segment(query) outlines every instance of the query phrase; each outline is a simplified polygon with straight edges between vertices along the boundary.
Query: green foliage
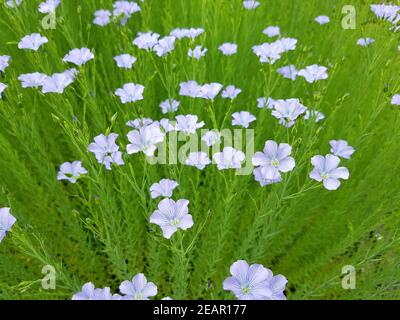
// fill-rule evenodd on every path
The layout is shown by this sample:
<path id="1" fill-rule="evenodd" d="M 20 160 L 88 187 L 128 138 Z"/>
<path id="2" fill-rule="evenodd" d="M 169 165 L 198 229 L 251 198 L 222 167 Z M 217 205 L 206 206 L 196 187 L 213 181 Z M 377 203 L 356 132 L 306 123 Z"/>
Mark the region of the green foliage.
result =
<path id="1" fill-rule="evenodd" d="M 12 56 L 11 65 L 0 78 L 8 87 L 0 102 L 0 207 L 10 207 L 18 222 L 0 245 L 0 299 L 68 299 L 86 282 L 91 281 L 98 287 L 108 286 L 116 292 L 120 283 L 141 272 L 159 287 L 158 299 L 169 295 L 175 299 L 215 299 L 232 298 L 231 294 L 223 291 L 222 282 L 229 274 L 229 266 L 238 259 L 259 263 L 288 278 L 287 295 L 289 299 L 394 299 L 400 297 L 399 227 L 400 215 L 400 138 L 400 108 L 390 105 L 391 96 L 400 91 L 398 35 L 388 30 L 388 25 L 375 19 L 369 8 L 370 1 L 356 1 L 357 27 L 354 31 L 341 28 L 341 8 L 348 2 L 340 0 L 275 0 L 267 1 L 254 11 L 244 10 L 240 0 L 146 0 L 141 4 L 142 12 L 133 16 L 124 27 L 114 24 L 101 28 L 92 24 L 94 10 L 112 8 L 111 1 L 63 1 L 57 12 L 57 29 L 44 30 L 40 22 L 43 16 L 37 9 L 39 1 L 29 0 L 13 11 L 0 5 L 0 53 Z M 179 82 L 192 80 L 236 85 L 244 91 L 233 103 L 218 98 L 213 106 L 219 126 L 227 115 L 226 128 L 234 111 L 248 110 L 258 118 L 254 125 L 256 150 L 261 150 L 267 139 L 291 143 L 297 167 L 284 177 L 284 182 L 261 188 L 252 175 L 239 177 L 230 171 L 218 171 L 213 165 L 202 171 L 182 165 L 149 165 L 142 154 L 123 157 L 127 164 L 107 172 L 86 149 L 95 135 L 112 131 L 121 134 L 118 143 L 124 151 L 127 142 L 125 121 L 141 116 L 157 119 L 162 117 L 158 104 L 167 97 L 181 100 L 179 114 L 194 113 L 211 128 L 212 116 L 204 100 L 178 97 Z M 162 237 L 159 227 L 149 223 L 149 217 L 159 202 L 150 198 L 149 185 L 166 177 L 180 182 L 173 197 L 189 199 L 194 228 L 175 234 L 170 241 Z M 42 94 L 36 89 L 22 89 L 17 78 L 20 74 L 38 71 L 49 74 L 66 70 L 62 58 L 69 50 L 77 47 L 93 48 L 96 58 L 81 68 L 78 78 L 62 95 Z M 328 153 L 331 139 L 346 139 L 357 151 L 346 164 L 350 171 L 350 178 L 334 193 L 319 187 L 307 176 L 311 169 L 310 158 L 314 155 Z M 187 59 L 187 49 L 195 45 L 187 40 L 177 42 L 175 51 L 163 59 L 131 45 L 138 31 L 151 30 L 165 36 L 175 27 L 203 27 L 207 32 L 194 41 L 208 48 L 208 54 L 200 61 Z M 261 96 L 280 98 L 299 97 L 305 105 L 323 112 L 327 118 L 317 124 L 300 120 L 290 130 L 280 126 L 268 111 L 257 109 L 255 99 Z M 279 25 L 284 36 L 298 38 L 297 49 L 285 55 L 274 66 L 262 65 L 251 51 L 252 46 L 269 40 L 261 31 L 269 25 Z M 315 63 L 329 67 L 329 80 L 308 84 L 302 78 L 293 82 L 274 72 L 278 67 L 293 63 L 299 68 Z M 81 159 L 90 173 L 75 184 L 65 184 L 56 180 L 59 164 Z M 145 85 L 145 99 L 133 105 L 122 105 L 113 92 L 128 81 Z M 19 50 L 16 45 L 22 36 L 38 31 L 50 41 L 37 52 Z M 344 265 L 354 265 L 357 271 L 357 289 L 343 290 L 341 284 L 341 270 Z M 52 264 L 57 272 L 57 290 L 45 290 L 41 288 L 42 266 Z M 137 57 L 134 69 L 126 71 L 116 68 L 113 56 L 127 52 Z M 216 49 L 224 42 L 237 42 L 239 47 L 238 55 L 225 57 Z M 368 49 L 357 46 L 356 39 L 367 36 L 377 40 Z M 320 14 L 330 15 L 331 23 L 322 27 L 312 20 Z"/>

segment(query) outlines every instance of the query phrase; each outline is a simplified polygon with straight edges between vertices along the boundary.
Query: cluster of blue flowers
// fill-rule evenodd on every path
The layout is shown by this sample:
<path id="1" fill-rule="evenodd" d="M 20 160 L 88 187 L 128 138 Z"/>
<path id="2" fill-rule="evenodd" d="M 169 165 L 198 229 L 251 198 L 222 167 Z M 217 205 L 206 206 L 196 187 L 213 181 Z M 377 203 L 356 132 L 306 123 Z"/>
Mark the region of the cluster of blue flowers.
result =
<path id="1" fill-rule="evenodd" d="M 281 275 L 274 276 L 270 270 L 259 264 L 249 265 L 246 261 L 240 260 L 231 265 L 231 276 L 224 281 L 223 288 L 230 291 L 239 299 L 285 299 L 284 291 L 288 279 Z M 176 131 L 190 135 L 206 125 L 195 115 L 176 115 L 175 122 L 165 118 L 156 121 L 146 118 L 130 120 L 126 124 L 133 129 L 126 135 L 130 143 L 126 146 L 127 155 L 131 155 L 141 152 L 148 156 L 154 156 L 158 143 L 163 142 L 169 132 Z M 173 191 L 178 185 L 178 181 L 163 179 L 150 187 L 151 198 L 163 197 L 150 217 L 149 223 L 158 225 L 166 239 L 170 239 L 178 229 L 185 230 L 192 227 L 194 223 L 189 211 L 189 201 L 185 199 L 172 200 Z M 295 169 L 296 164 L 290 144 L 265 141 L 264 151 L 255 153 L 252 159 L 254 179 L 262 186 L 281 182 L 285 174 Z M 339 167 L 340 159 L 349 159 L 355 150 L 344 140 L 332 140 L 330 153 L 324 156 L 316 155 L 311 158 L 313 169 L 309 175 L 311 179 L 321 182 L 327 190 L 336 190 L 340 185 L 340 179 L 349 179 L 349 170 L 344 167 Z M 143 274 L 137 274 L 132 280 L 122 282 L 119 288 L 121 294 L 112 294 L 109 288 L 98 289 L 91 283 L 87 283 L 82 287 L 82 291 L 74 295 L 72 299 L 149 299 L 157 294 L 157 285 L 148 281 Z M 312 110 L 303 105 L 299 99 L 274 99 L 270 97 L 257 98 L 257 104 L 260 109 L 270 110 L 272 115 L 285 127 L 292 127 L 300 117 L 318 122 L 326 117 L 319 110 Z M 201 28 L 179 28 L 171 31 L 169 35 L 162 37 L 158 34 L 150 31 L 144 33 L 139 32 L 133 41 L 133 45 L 152 54 L 162 57 L 173 51 L 178 40 L 185 38 L 195 39 L 206 31 Z M 42 93 L 62 93 L 79 75 L 79 70 L 72 68 L 59 73 L 48 75 L 37 72 L 25 74 L 21 74 L 18 78 L 23 88 L 41 88 Z M 266 42 L 251 48 L 261 63 L 274 64 L 286 52 L 296 49 L 297 39 L 281 37 L 281 32 L 279 26 L 269 26 L 262 32 L 270 38 L 279 37 L 273 42 Z M 193 152 L 188 155 L 185 164 L 201 170 L 213 163 L 217 166 L 218 170 L 239 169 L 245 159 L 244 153 L 231 147 L 225 147 L 222 151 L 214 154 L 211 160 L 205 152 Z M 124 165 L 123 153 L 116 142 L 119 136 L 116 132 L 95 136 L 88 149 L 100 164 L 104 165 L 107 170 L 112 170 L 112 165 L 119 166 Z M 198 84 L 194 79 L 180 83 L 179 95 L 187 97 L 213 100 L 220 94 L 223 99 L 235 99 L 243 91 L 230 84 L 226 86 L 219 83 Z M 132 15 L 142 10 L 137 3 L 129 1 L 116 1 L 113 5 L 113 10 L 102 9 L 95 12 L 93 23 L 101 28 L 116 21 L 124 25 Z M 310 84 L 328 79 L 328 68 L 314 64 L 298 70 L 295 65 L 288 65 L 280 68 L 276 71 L 286 78 L 294 81 L 300 77 Z M 127 83 L 116 89 L 115 94 L 123 104 L 134 103 L 144 99 L 145 88 L 142 84 Z M 61 164 L 57 179 L 76 183 L 81 176 L 88 174 L 81 161 L 74 161 Z M 65 54 L 62 60 L 80 67 L 95 58 L 93 51 L 88 48 L 75 48 Z M 37 51 L 50 40 L 36 32 L 25 36 L 18 43 L 18 49 Z M 399 6 L 373 5 L 372 10 L 378 17 L 396 24 L 400 19 Z M 16 221 L 9 208 L 0 208 L 0 243 Z M 244 110 L 232 114 L 232 125 L 247 128 L 258 119 L 249 112 Z M 138 59 L 128 53 L 123 53 L 114 57 L 115 62 L 120 69 L 131 69 Z M 202 135 L 202 140 L 210 147 L 221 141 L 221 133 L 215 128 Z M 180 104 L 178 100 L 168 99 L 160 103 L 161 112 L 165 114 L 178 112 Z M 40 13 L 54 13 L 61 0 L 48 0 L 40 4 L 39 9 Z M 220 45 L 218 49 L 224 56 L 237 54 L 238 44 L 226 42 Z M 188 50 L 188 57 L 196 59 L 200 59 L 206 55 L 208 49 L 198 45 Z M 5 72 L 11 61 L 11 56 L 2 55 L 0 59 L 0 72 Z M 244 9 L 255 10 L 261 3 L 257 1 L 243 1 Z M 22 0 L 7 0 L 6 4 L 11 8 L 15 8 L 22 4 Z M 329 23 L 330 19 L 326 16 L 319 16 L 314 20 L 321 25 Z M 370 38 L 359 39 L 358 44 L 365 47 L 375 42 Z M 392 105 L 400 105 L 400 94 L 392 97 Z M 0 99 L 7 86 L 6 84 L 0 83 Z"/>

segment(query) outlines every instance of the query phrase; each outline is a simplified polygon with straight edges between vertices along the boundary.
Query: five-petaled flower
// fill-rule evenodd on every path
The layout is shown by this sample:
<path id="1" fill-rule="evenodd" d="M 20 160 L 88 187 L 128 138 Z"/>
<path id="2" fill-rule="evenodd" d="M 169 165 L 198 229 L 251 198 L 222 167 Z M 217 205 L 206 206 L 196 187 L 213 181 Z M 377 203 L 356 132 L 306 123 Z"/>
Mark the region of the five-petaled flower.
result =
<path id="1" fill-rule="evenodd" d="M 123 281 L 119 287 L 120 292 L 125 295 L 126 299 L 139 300 L 149 300 L 149 297 L 153 297 L 153 296 L 157 295 L 157 286 L 152 282 L 148 282 L 144 274 L 140 273 L 133 277 L 131 281 L 127 280 Z"/>
<path id="2" fill-rule="evenodd" d="M 179 229 L 185 230 L 193 226 L 193 221 L 192 217 L 189 213 L 188 204 L 189 206 L 189 201 L 185 199 L 181 199 L 175 202 L 174 200 L 166 198 L 160 201 L 158 205 L 158 209 L 154 211 L 150 218 L 150 223 L 156 224 L 161 227 L 163 234 L 164 238 L 170 239 L 173 234 Z"/>
<path id="3" fill-rule="evenodd" d="M 292 149 L 290 145 L 286 143 L 281 143 L 278 145 L 275 141 L 267 140 L 265 144 L 263 152 L 256 152 L 253 157 L 252 162 L 254 166 L 263 168 L 257 170 L 257 175 L 262 174 L 263 180 L 259 176 L 259 180 L 266 181 L 280 181 L 281 177 L 281 172 L 284 173 L 292 171 L 295 166 L 295 160 L 290 156 Z"/>
<path id="4" fill-rule="evenodd" d="M 340 180 L 338 179 L 343 179 L 347 180 L 349 177 L 349 172 L 347 168 L 343 167 L 338 167 L 340 160 L 337 156 L 329 154 L 325 156 L 318 155 L 311 158 L 311 162 L 314 168 L 310 174 L 310 178 L 315 180 L 319 182 L 323 181 L 324 187 L 328 190 L 334 190 L 338 189 L 340 185 Z"/>
<path id="5" fill-rule="evenodd" d="M 286 300 L 286 297 L 284 293 L 285 287 L 287 283 L 287 279 L 282 275 L 273 276 L 272 271 L 260 264 L 255 264 L 249 265 L 245 260 L 239 260 L 231 265 L 230 272 L 232 276 L 227 278 L 223 283 L 224 290 L 230 291 L 240 300 Z"/>
<path id="6" fill-rule="evenodd" d="M 154 156 L 155 150 L 156 152 L 157 147 L 156 145 L 164 140 L 164 133 L 162 132 L 158 123 L 152 123 L 137 130 L 133 130 L 128 133 L 127 137 L 131 143 L 127 145 L 126 149 L 128 154 L 131 154 L 141 152 L 148 156 Z"/>

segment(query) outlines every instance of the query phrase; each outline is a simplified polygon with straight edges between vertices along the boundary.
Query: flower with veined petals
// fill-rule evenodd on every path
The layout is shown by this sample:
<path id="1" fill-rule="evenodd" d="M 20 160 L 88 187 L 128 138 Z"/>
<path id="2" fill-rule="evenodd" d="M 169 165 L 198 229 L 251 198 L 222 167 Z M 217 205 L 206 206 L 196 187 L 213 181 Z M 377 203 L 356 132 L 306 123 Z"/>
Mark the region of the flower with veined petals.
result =
<path id="1" fill-rule="evenodd" d="M 191 152 L 193 153 L 189 153 L 188 157 L 185 162 L 186 165 L 195 167 L 200 170 L 202 170 L 208 165 L 212 162 L 211 161 L 208 156 L 207 153 L 203 152 Z"/>
<path id="2" fill-rule="evenodd" d="M 278 145 L 275 141 L 269 140 L 265 143 L 263 152 L 256 152 L 253 157 L 252 162 L 254 166 L 264 168 L 262 172 L 258 172 L 264 174 L 265 179 L 277 181 L 276 180 L 280 179 L 280 172 L 285 173 L 293 170 L 295 166 L 295 160 L 290 156 L 292 149 L 290 145 L 285 143 L 281 143 Z"/>
<path id="3" fill-rule="evenodd" d="M 30 35 L 28 35 L 23 37 L 18 44 L 18 48 L 21 49 L 29 49 L 35 51 L 36 51 L 44 44 L 48 42 L 48 40 L 46 37 L 42 36 L 38 33 L 34 33 Z"/>
<path id="4" fill-rule="evenodd" d="M 82 166 L 82 162 L 80 161 L 73 161 L 72 163 L 68 162 L 64 162 L 60 167 L 59 174 L 58 172 L 57 180 L 67 180 L 72 183 L 76 183 L 76 182 L 80 177 L 82 175 L 87 174 L 88 171 Z"/>
<path id="5" fill-rule="evenodd" d="M 355 152 L 355 149 L 349 145 L 347 141 L 343 140 L 332 140 L 328 143 L 332 146 L 331 151 L 333 155 L 346 159 L 350 159 L 352 154 Z"/>
<path id="6" fill-rule="evenodd" d="M 153 183 L 150 188 L 151 196 L 152 200 L 158 197 L 164 197 L 168 198 L 172 197 L 173 191 L 179 184 L 176 181 L 168 179 L 162 179 L 157 183 Z"/>
<path id="7" fill-rule="evenodd" d="M 125 104 L 130 102 L 134 102 L 138 101 L 143 100 L 143 98 L 144 86 L 139 84 L 129 83 L 123 85 L 123 87 L 118 89 L 115 91 L 115 95 L 119 96 L 122 103 Z"/>
<path id="8" fill-rule="evenodd" d="M 114 59 L 116 62 L 118 67 L 120 68 L 127 69 L 131 69 L 133 65 L 136 61 L 136 57 L 132 56 L 129 54 L 120 54 L 122 55 L 115 56 Z"/>
<path id="9" fill-rule="evenodd" d="M 160 226 L 162 230 L 163 235 L 166 239 L 170 239 L 173 234 L 179 229 L 185 230 L 193 226 L 193 221 L 192 217 L 189 213 L 188 207 L 189 201 L 185 199 L 181 199 L 175 202 L 174 200 L 166 198 L 160 201 L 158 205 L 158 209 L 154 211 L 150 218 L 150 223 L 156 224 Z"/>
<path id="10" fill-rule="evenodd" d="M 312 83 L 313 83 L 320 80 L 324 80 L 328 78 L 327 70 L 329 70 L 325 67 L 314 64 L 315 65 L 308 66 L 304 69 L 299 70 L 298 72 L 298 76 L 300 76 L 304 77 L 307 82 Z"/>
<path id="11" fill-rule="evenodd" d="M 198 128 L 201 128 L 206 124 L 202 121 L 198 123 L 198 117 L 195 115 L 179 115 L 177 116 L 176 117 L 176 131 L 182 132 L 186 134 L 194 134 Z"/>
<path id="12" fill-rule="evenodd" d="M 108 287 L 101 289 L 99 288 L 95 288 L 94 284 L 90 282 L 83 285 L 81 291 L 73 295 L 72 300 L 112 300 L 112 296 L 110 290 L 110 288 Z"/>
<path id="13" fill-rule="evenodd" d="M 72 63 L 78 66 L 81 66 L 87 62 L 93 59 L 94 59 L 94 55 L 89 48 L 77 48 L 73 49 L 68 53 L 64 56 L 63 61 Z"/>
<path id="14" fill-rule="evenodd" d="M 287 283 L 287 279 L 281 275 L 274 276 L 271 270 L 259 264 L 255 264 L 249 265 L 245 260 L 238 260 L 229 268 L 232 276 L 227 278 L 223 283 L 223 288 L 230 291 L 240 300 L 286 300 L 284 293 L 285 287 Z"/>
<path id="15" fill-rule="evenodd" d="M 310 178 L 319 182 L 323 182 L 324 187 L 328 190 L 335 190 L 339 188 L 340 184 L 340 179 L 348 180 L 349 176 L 349 172 L 347 168 L 343 167 L 338 167 L 340 161 L 339 157 L 329 154 L 324 157 L 320 155 L 315 156 L 311 158 L 311 163 L 313 164 L 314 168 L 310 174 Z"/>
<path id="16" fill-rule="evenodd" d="M 229 147 L 225 147 L 222 152 L 215 153 L 213 156 L 213 160 L 217 165 L 218 170 L 235 169 L 239 169 L 241 168 L 241 164 L 245 159 L 245 155 L 242 151 L 238 150 L 233 149 L 235 148 Z"/>
<path id="17" fill-rule="evenodd" d="M 115 142 L 119 135 L 114 133 L 110 133 L 107 137 L 103 133 L 94 138 L 94 142 L 89 145 L 88 150 L 94 154 L 97 160 L 100 164 L 104 164 L 107 170 L 111 170 L 111 164 L 113 163 L 117 165 L 124 165 L 124 162 L 122 158 L 122 152 L 119 151 L 119 147 Z"/>
<path id="18" fill-rule="evenodd" d="M 158 123 L 153 123 L 143 127 L 138 130 L 134 130 L 129 132 L 127 136 L 131 144 L 128 144 L 126 149 L 128 154 L 131 154 L 141 152 L 148 156 L 154 156 L 155 150 L 156 152 L 157 147 L 156 145 L 164 140 L 164 135 L 162 132 Z"/>
<path id="19" fill-rule="evenodd" d="M 149 300 L 149 297 L 153 297 L 153 296 L 157 295 L 157 286 L 152 282 L 148 282 L 144 274 L 140 273 L 133 277 L 131 281 L 123 281 L 119 287 L 120 292 L 125 295 L 128 299 L 137 300 Z"/>
<path id="20" fill-rule="evenodd" d="M 241 112 L 236 112 L 232 114 L 232 125 L 235 126 L 235 125 L 245 127 L 243 128 L 248 128 L 251 122 L 255 121 L 256 119 L 256 117 L 248 112 L 246 111 L 239 111 Z"/>

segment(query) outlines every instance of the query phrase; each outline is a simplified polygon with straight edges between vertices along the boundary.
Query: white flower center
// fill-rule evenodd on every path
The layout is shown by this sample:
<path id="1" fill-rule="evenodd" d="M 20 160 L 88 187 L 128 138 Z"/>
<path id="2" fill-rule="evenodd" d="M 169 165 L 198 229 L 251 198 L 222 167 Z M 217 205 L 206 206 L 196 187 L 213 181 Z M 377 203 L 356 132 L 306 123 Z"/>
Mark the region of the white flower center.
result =
<path id="1" fill-rule="evenodd" d="M 138 300 L 142 300 L 143 296 L 142 297 L 142 293 L 138 292 L 139 293 L 135 293 L 135 299 Z"/>
<path id="2" fill-rule="evenodd" d="M 321 178 L 325 180 L 328 179 L 329 179 L 330 175 L 327 173 L 323 172 L 322 174 L 321 172 Z"/>
<path id="3" fill-rule="evenodd" d="M 177 227 L 178 226 L 180 222 L 178 218 L 176 218 L 170 221 L 170 222 L 172 226 Z"/>
<path id="4" fill-rule="evenodd" d="M 249 294 L 251 291 L 251 289 L 248 285 L 243 287 L 242 286 L 241 290 L 243 294 Z"/>
<path id="5" fill-rule="evenodd" d="M 275 159 L 271 161 L 271 165 L 275 167 L 278 167 L 280 164 L 281 163 L 277 160 Z"/>

